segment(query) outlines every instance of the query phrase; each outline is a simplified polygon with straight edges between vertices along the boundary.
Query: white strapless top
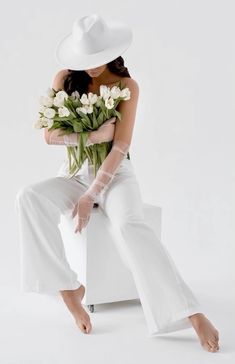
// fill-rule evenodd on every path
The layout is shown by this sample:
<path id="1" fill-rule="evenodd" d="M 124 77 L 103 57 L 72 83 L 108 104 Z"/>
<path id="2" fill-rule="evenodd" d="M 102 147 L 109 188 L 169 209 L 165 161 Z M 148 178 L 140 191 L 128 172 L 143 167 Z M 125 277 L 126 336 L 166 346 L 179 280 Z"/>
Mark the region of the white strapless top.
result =
<path id="1" fill-rule="evenodd" d="M 60 176 L 67 177 L 69 176 L 69 160 L 68 158 L 64 158 L 63 162 L 59 168 L 59 169 L 57 172 L 56 176 Z M 89 169 L 93 168 L 93 164 L 90 164 L 87 158 L 83 163 L 80 169 L 76 172 L 75 176 L 78 175 L 82 175 L 87 174 L 88 170 Z"/>
<path id="2" fill-rule="evenodd" d="M 76 173 L 74 176 L 76 176 L 78 175 L 86 177 L 90 176 L 90 178 L 93 174 L 94 169 L 94 165 L 90 163 L 88 159 L 87 160 L 86 158 L 81 167 Z M 62 163 L 57 172 L 56 176 L 68 177 L 69 175 L 69 159 L 66 157 L 65 157 Z M 129 159 L 125 158 L 124 158 L 121 163 L 121 166 L 126 165 L 130 166 L 131 163 Z"/>

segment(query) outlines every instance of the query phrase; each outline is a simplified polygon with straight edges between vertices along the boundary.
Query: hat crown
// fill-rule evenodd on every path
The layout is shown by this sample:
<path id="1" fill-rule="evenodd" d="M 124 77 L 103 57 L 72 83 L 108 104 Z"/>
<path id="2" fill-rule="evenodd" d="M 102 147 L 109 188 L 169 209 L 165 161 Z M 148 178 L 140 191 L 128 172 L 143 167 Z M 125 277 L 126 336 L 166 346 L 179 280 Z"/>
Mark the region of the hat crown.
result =
<path id="1" fill-rule="evenodd" d="M 76 20 L 73 24 L 72 33 L 72 47 L 76 53 L 84 53 L 89 54 L 96 53 L 103 50 L 109 43 L 111 33 L 110 29 L 105 22 L 102 17 L 97 14 L 93 14 L 91 15 L 85 16 Z"/>
<path id="2" fill-rule="evenodd" d="M 97 12 L 80 18 L 76 18 L 72 25 L 72 32 L 62 38 L 57 45 L 55 52 L 55 57 L 58 63 L 64 67 L 75 70 L 84 70 L 97 67 L 110 62 L 121 55 L 129 46 L 133 37 L 131 29 L 120 21 L 108 19 L 103 19 Z"/>

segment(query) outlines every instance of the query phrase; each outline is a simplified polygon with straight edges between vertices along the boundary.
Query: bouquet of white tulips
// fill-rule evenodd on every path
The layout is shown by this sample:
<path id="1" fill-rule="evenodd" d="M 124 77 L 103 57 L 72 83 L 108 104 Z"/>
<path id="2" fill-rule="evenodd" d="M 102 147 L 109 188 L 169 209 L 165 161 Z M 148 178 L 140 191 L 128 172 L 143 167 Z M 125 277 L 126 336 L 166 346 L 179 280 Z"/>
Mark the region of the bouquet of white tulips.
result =
<path id="1" fill-rule="evenodd" d="M 48 88 L 47 95 L 40 97 L 40 109 L 39 111 L 40 117 L 34 126 L 37 130 L 48 126 L 48 131 L 59 128 L 63 131 L 61 135 L 79 132 L 79 142 L 77 146 L 66 146 L 69 160 L 69 171 L 71 176 L 76 174 L 87 157 L 95 167 L 95 174 L 111 149 L 112 145 L 112 141 L 86 146 L 90 131 L 97 130 L 104 122 L 112 117 L 116 117 L 121 121 L 121 114 L 116 110 L 117 106 L 121 100 L 126 100 L 130 99 L 130 91 L 128 87 L 122 87 L 121 80 L 118 85 L 110 88 L 105 85 L 100 85 L 100 95 L 92 93 L 84 94 L 80 97 L 78 91 L 74 91 L 70 96 L 63 90 L 56 91 L 52 88 Z"/>

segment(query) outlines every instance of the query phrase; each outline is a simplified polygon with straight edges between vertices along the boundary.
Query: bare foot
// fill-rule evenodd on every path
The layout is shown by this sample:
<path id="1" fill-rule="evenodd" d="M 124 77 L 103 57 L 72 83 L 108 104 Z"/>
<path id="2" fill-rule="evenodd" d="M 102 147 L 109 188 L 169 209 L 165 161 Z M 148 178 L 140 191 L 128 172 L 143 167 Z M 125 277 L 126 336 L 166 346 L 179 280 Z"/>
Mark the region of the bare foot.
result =
<path id="1" fill-rule="evenodd" d="M 74 290 L 64 290 L 60 291 L 61 295 L 69 310 L 72 314 L 74 318 L 77 325 L 83 333 L 90 333 L 92 326 L 90 320 L 90 318 L 88 314 L 84 309 L 81 302 L 85 293 L 85 288 L 82 284 L 78 289 Z"/>
<path id="2" fill-rule="evenodd" d="M 219 333 L 218 331 L 206 317 L 203 313 L 196 313 L 196 314 L 189 316 L 190 321 L 198 336 L 201 344 L 204 349 L 211 352 L 215 352 L 219 350 L 219 343 L 218 345 L 219 337 Z"/>

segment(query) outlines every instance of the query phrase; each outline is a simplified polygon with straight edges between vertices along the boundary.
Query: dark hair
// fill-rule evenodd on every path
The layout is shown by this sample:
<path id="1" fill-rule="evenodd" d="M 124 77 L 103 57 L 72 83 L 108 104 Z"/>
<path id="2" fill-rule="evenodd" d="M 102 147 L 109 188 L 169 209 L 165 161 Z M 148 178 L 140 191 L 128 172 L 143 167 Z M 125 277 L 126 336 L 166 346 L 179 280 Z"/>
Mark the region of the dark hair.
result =
<path id="1" fill-rule="evenodd" d="M 92 78 L 88 75 L 86 71 L 82 70 L 74 70 L 68 69 L 69 73 L 66 77 L 64 81 L 64 91 L 66 91 L 70 96 L 73 91 L 77 90 L 81 96 L 83 93 L 87 93 L 88 89 L 88 85 L 90 82 Z M 131 77 L 127 68 L 124 64 L 124 60 L 122 56 L 120 56 L 115 59 L 107 64 L 108 69 L 113 73 L 120 76 L 125 77 Z"/>

